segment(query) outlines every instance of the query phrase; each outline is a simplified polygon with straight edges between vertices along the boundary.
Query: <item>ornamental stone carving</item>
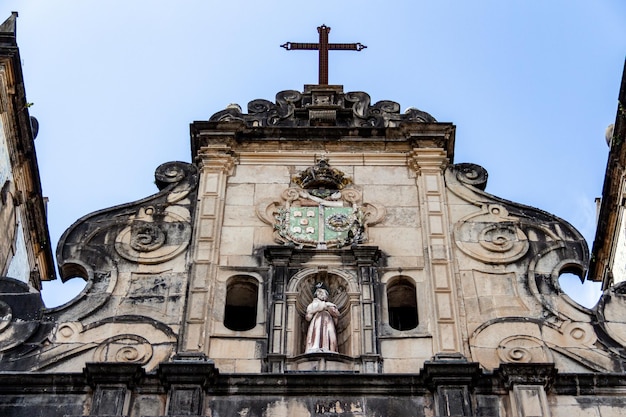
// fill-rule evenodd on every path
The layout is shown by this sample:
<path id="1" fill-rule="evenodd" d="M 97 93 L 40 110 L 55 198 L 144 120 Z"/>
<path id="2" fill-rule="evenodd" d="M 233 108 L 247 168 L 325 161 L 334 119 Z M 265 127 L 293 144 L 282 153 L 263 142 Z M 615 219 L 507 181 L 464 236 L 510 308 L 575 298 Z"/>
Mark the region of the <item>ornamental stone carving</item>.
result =
<path id="1" fill-rule="evenodd" d="M 407 109 L 404 113 L 400 113 L 400 105 L 394 101 L 384 100 L 371 104 L 371 97 L 366 92 L 353 92 L 343 93 L 342 86 L 324 85 L 306 85 L 303 93 L 293 90 L 288 90 L 277 93 L 275 103 L 262 99 L 254 100 L 248 103 L 247 113 L 243 113 L 239 105 L 233 104 L 211 116 L 210 122 L 229 121 L 242 121 L 250 127 L 284 126 L 291 127 L 324 126 L 363 127 L 396 127 L 405 122 L 436 123 L 435 119 L 429 114 L 414 108 Z"/>
<path id="2" fill-rule="evenodd" d="M 160 190 L 157 194 L 135 202 L 95 212 L 80 219 L 66 231 L 59 242 L 57 257 L 62 280 L 81 278 L 86 281 L 86 288 L 75 298 L 60 307 L 45 309 L 39 294 L 25 284 L 6 278 L 0 280 L 0 336 L 1 370 L 81 371 L 86 362 L 110 362 L 134 364 L 153 369 L 173 355 L 185 303 L 185 291 L 189 265 L 183 256 L 190 244 L 198 174 L 195 166 L 181 162 L 169 162 L 158 167 L 155 173 L 156 184 Z"/>
<path id="3" fill-rule="evenodd" d="M 275 228 L 275 241 L 285 244 L 293 244 L 300 247 L 314 247 L 319 249 L 336 248 L 360 244 L 367 241 L 367 226 L 380 222 L 385 212 L 382 206 L 371 204 L 361 205 L 361 194 L 356 188 L 346 188 L 353 183 L 344 173 L 330 166 L 327 160 L 321 158 L 317 164 L 306 169 L 293 177 L 291 186 L 281 194 L 282 201 L 263 202 L 257 209 L 258 217 Z"/>
<path id="4" fill-rule="evenodd" d="M 496 197 L 485 192 L 488 172 L 476 164 L 459 164 L 448 167 L 445 174 L 447 188 L 457 197 L 469 204 L 454 224 L 453 234 L 456 246 L 467 259 L 459 258 L 460 272 L 467 282 L 474 281 L 475 293 L 465 291 L 465 305 L 477 305 L 477 309 L 468 313 L 469 345 L 473 360 L 478 361 L 485 369 L 497 369 L 501 364 L 554 363 L 557 367 L 585 372 L 596 371 L 604 372 L 609 371 L 623 372 L 626 361 L 625 324 L 623 287 L 617 286 L 607 291 L 592 310 L 577 304 L 562 291 L 559 284 L 560 274 L 571 271 L 584 279 L 589 257 L 586 242 L 579 232 L 564 220 L 538 209 Z"/>
<path id="5" fill-rule="evenodd" d="M 525 255 L 529 248 L 528 238 L 520 227 L 519 220 L 509 216 L 505 207 L 497 204 L 485 206 L 480 213 L 470 215 L 455 224 L 454 230 L 455 240 L 459 248 L 469 256 L 486 263 L 509 263 L 519 259 Z"/>

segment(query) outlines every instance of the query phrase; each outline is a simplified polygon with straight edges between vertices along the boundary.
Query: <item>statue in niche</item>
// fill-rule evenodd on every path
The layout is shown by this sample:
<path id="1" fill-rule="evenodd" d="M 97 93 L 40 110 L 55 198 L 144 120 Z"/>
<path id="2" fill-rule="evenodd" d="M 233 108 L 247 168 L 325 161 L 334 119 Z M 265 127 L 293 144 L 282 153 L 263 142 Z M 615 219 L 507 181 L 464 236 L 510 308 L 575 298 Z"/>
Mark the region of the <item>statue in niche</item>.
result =
<path id="1" fill-rule="evenodd" d="M 314 299 L 307 307 L 305 319 L 310 322 L 307 334 L 305 353 L 332 352 L 337 352 L 337 340 L 336 325 L 340 313 L 336 305 L 328 301 L 329 293 L 327 289 L 319 282 L 315 287 Z"/>

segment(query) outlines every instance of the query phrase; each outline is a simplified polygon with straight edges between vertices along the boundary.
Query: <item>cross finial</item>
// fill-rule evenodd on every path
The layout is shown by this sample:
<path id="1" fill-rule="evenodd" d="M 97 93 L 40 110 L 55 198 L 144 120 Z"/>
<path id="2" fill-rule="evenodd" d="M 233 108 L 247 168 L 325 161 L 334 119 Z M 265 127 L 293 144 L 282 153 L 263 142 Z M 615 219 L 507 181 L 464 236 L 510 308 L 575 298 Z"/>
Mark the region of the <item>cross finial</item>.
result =
<path id="1" fill-rule="evenodd" d="M 323 24 L 317 28 L 319 35 L 319 43 L 300 43 L 288 42 L 282 45 L 286 50 L 319 50 L 319 85 L 328 85 L 328 50 L 351 50 L 360 51 L 366 48 L 366 46 L 359 43 L 328 43 L 328 35 L 331 29 L 331 28 Z"/>

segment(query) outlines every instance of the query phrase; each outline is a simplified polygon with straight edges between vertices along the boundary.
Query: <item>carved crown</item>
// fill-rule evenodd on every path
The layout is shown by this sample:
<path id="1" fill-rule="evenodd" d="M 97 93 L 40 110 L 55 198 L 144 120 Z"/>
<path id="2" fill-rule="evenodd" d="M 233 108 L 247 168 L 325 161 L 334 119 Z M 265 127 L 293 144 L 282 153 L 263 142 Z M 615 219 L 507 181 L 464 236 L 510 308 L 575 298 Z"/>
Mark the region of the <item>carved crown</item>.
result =
<path id="1" fill-rule="evenodd" d="M 317 189 L 340 190 L 351 183 L 350 179 L 345 177 L 345 174 L 337 169 L 330 167 L 327 160 L 322 158 L 315 165 L 304 170 L 292 178 L 292 182 L 304 189 Z"/>

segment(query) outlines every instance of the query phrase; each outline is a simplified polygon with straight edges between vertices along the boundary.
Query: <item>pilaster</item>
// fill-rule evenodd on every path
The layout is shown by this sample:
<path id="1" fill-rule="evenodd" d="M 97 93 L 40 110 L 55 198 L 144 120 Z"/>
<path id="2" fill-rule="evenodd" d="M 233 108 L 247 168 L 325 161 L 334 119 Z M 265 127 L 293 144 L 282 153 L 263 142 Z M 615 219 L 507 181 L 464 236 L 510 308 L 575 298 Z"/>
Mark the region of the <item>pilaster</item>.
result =
<path id="1" fill-rule="evenodd" d="M 209 303 L 212 298 L 213 282 L 215 278 L 217 265 L 219 261 L 219 247 L 221 226 L 223 222 L 226 188 L 228 177 L 232 174 L 236 161 L 229 146 L 223 143 L 202 147 L 197 154 L 200 176 L 198 197 L 199 201 L 197 206 L 194 226 L 193 261 L 188 292 L 187 312 L 183 329 L 179 351 L 186 352 L 201 352 L 208 353 L 210 332 L 208 319 L 209 311 Z"/>
<path id="2" fill-rule="evenodd" d="M 429 149 L 415 149 L 409 156 L 409 166 L 415 170 L 418 192 L 424 243 L 426 264 L 426 269 L 429 273 L 433 297 L 431 302 L 435 317 L 435 322 L 433 347 L 435 352 L 461 352 L 461 339 L 458 320 L 457 295 L 454 283 L 454 271 L 451 256 L 451 243 L 449 227 L 449 215 L 443 171 L 448 163 L 446 152 L 442 149 Z"/>

